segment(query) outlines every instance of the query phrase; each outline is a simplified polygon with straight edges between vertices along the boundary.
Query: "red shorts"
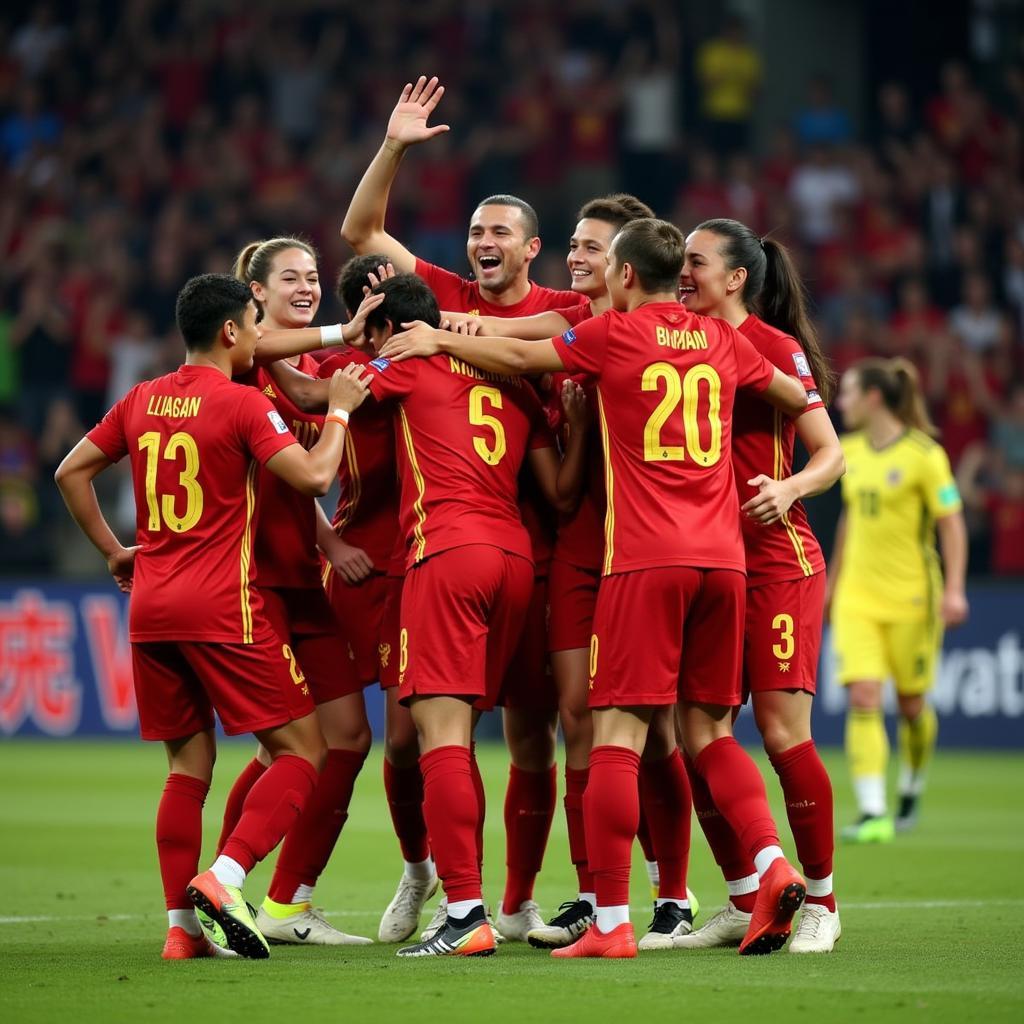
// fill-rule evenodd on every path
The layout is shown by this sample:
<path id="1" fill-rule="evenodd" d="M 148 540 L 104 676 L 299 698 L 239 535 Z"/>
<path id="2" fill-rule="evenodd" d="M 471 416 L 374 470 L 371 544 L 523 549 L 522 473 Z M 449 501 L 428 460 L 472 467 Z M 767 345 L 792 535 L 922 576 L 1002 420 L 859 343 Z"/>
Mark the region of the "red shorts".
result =
<path id="1" fill-rule="evenodd" d="M 558 697 L 547 654 L 548 618 L 548 579 L 537 577 L 535 581 L 522 633 L 516 645 L 502 685 L 498 704 L 508 708 L 544 711 L 557 711 Z"/>
<path id="2" fill-rule="evenodd" d="M 379 680 L 379 654 L 378 649 L 385 602 L 388 592 L 388 577 L 376 572 L 358 585 L 349 585 L 336 572 L 332 571 L 328 576 L 327 593 L 354 666 L 356 675 L 363 687 Z"/>
<path id="3" fill-rule="evenodd" d="M 337 620 L 321 588 L 263 588 L 259 589 L 264 603 L 264 613 L 277 635 L 287 642 L 308 681 L 314 702 L 318 705 L 359 691 L 363 688 L 356 674 L 354 664 L 348 648 L 340 634 Z"/>
<path id="4" fill-rule="evenodd" d="M 456 696 L 474 700 L 480 710 L 493 708 L 504 676 L 523 628 L 535 581 L 531 561 L 489 545 L 475 544 L 447 550 L 425 560 L 407 572 L 401 598 L 399 660 L 400 699 L 405 703 L 413 696 Z"/>
<path id="5" fill-rule="evenodd" d="M 749 693 L 779 690 L 802 690 L 812 694 L 816 692 L 816 680 L 822 632 L 826 584 L 826 573 L 821 572 L 794 580 L 767 583 L 748 589 L 745 621 L 744 674 L 744 699 Z"/>
<path id="6" fill-rule="evenodd" d="M 289 646 L 275 636 L 250 644 L 228 644 L 187 641 L 144 642 L 131 644 L 134 683 L 142 738 L 148 740 L 171 740 L 186 737 L 213 727 L 215 710 L 227 734 L 232 735 L 273 728 L 310 714 L 314 708 L 309 686 Z"/>
<path id="7" fill-rule="evenodd" d="M 387 586 L 383 608 L 378 647 L 380 685 L 383 690 L 399 686 L 399 656 L 401 628 L 400 615 L 404 576 L 389 576 L 385 577 Z"/>
<path id="8" fill-rule="evenodd" d="M 746 579 L 741 571 L 671 566 L 646 569 L 607 576 L 601 581 L 590 648 L 590 707 L 666 706 L 684 700 L 732 707 L 741 703 L 741 668 Z"/>
<path id="9" fill-rule="evenodd" d="M 585 648 L 589 647 L 598 592 L 601 577 L 599 569 L 587 570 L 554 558 L 551 564 L 549 583 L 549 617 L 548 650 L 553 652 Z"/>

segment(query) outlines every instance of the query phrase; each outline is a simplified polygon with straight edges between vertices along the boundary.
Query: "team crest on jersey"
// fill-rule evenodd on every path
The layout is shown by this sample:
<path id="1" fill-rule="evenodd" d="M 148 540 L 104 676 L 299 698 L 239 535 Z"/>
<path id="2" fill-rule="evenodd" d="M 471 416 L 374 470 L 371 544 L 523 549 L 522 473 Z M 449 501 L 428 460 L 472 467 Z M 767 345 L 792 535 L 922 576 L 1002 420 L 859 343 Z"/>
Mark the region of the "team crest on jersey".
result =
<path id="1" fill-rule="evenodd" d="M 287 432 L 288 428 L 284 421 L 276 410 L 271 410 L 267 412 L 267 417 L 277 434 L 282 434 Z"/>
<path id="2" fill-rule="evenodd" d="M 263 394 L 272 399 L 276 397 L 276 394 L 270 384 L 267 384 L 263 390 Z"/>
<path id="3" fill-rule="evenodd" d="M 897 468 L 893 468 L 887 473 L 886 480 L 887 484 L 894 487 L 898 485 L 902 479 L 902 471 Z"/>
<path id="4" fill-rule="evenodd" d="M 379 357 L 370 361 L 369 365 L 380 371 L 386 370 L 390 364 L 390 359 L 385 357 Z"/>
<path id="5" fill-rule="evenodd" d="M 387 668 L 389 662 L 391 650 L 391 645 L 388 643 L 380 643 L 378 646 L 378 651 L 381 668 Z"/>
<path id="6" fill-rule="evenodd" d="M 575 343 L 577 339 L 574 329 L 570 328 L 562 334 L 562 338 L 566 345 L 571 345 Z"/>
<path id="7" fill-rule="evenodd" d="M 806 357 L 803 353 L 793 353 L 792 357 L 798 376 L 811 376 L 809 364 Z"/>

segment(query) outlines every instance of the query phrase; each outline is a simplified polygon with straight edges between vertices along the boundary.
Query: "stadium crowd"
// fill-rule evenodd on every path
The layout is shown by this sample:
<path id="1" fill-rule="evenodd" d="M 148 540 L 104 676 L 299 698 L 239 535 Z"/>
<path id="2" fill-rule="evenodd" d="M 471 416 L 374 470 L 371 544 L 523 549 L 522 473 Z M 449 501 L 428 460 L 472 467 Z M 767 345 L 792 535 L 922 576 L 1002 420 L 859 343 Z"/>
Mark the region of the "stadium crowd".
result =
<path id="1" fill-rule="evenodd" d="M 425 260 L 462 268 L 465 222 L 477 197 L 514 188 L 537 206 L 547 247 L 534 268 L 538 282 L 564 288 L 563 242 L 580 199 L 620 187 L 636 193 L 684 229 L 709 217 L 732 216 L 791 245 L 801 262 L 829 354 L 839 370 L 868 354 L 904 354 L 918 365 L 972 518 L 972 571 L 1024 574 L 1024 148 L 1024 68 L 1013 67 L 982 85 L 967 65 L 949 63 L 924 99 L 892 80 L 871 97 L 864 123 L 834 100 L 826 78 L 809 81 L 805 106 L 757 148 L 753 133 L 762 61 L 737 20 L 704 40 L 682 39 L 671 4 L 654 0 L 611 6 L 592 0 L 504 5 L 425 0 L 411 8 L 390 0 L 325 19 L 326 4 L 306 0 L 283 17 L 270 4 L 138 1 L 129 5 L 40 3 L 0 18 L 0 564 L 9 572 L 47 569 L 68 556 L 50 541 L 60 501 L 50 481 L 60 455 L 130 386 L 181 361 L 173 320 L 174 295 L 191 273 L 228 270 L 237 249 L 251 238 L 300 233 L 317 245 L 329 278 L 346 255 L 338 234 L 340 220 L 401 84 L 416 68 L 445 68 L 447 118 L 458 130 L 411 154 L 391 205 L 396 229 Z M 325 292 L 324 323 L 339 318 Z"/>

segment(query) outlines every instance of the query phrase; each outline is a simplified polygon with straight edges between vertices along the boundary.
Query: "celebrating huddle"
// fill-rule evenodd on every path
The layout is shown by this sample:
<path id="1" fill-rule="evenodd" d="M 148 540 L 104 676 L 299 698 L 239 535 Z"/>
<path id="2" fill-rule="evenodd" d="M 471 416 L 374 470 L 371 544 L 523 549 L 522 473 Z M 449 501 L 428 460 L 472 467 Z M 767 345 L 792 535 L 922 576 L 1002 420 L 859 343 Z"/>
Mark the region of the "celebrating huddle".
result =
<path id="1" fill-rule="evenodd" d="M 206 274 L 185 284 L 175 310 L 188 357 L 178 372 L 136 386 L 68 455 L 56 476 L 69 508 L 130 598 L 130 634 L 142 737 L 165 742 L 170 769 L 157 816 L 157 845 L 170 925 L 163 957 L 269 956 L 269 942 L 359 945 L 371 940 L 339 932 L 311 905 L 314 887 L 338 839 L 371 741 L 363 690 L 378 681 L 386 692 L 385 791 L 405 868 L 377 935 L 384 943 L 409 940 L 439 882 L 444 895 L 433 921 L 399 956 L 490 955 L 501 940 L 527 942 L 558 957 L 635 957 L 639 951 L 733 945 L 746 955 L 781 949 L 802 906 L 792 951 L 829 952 L 841 933 L 832 884 L 833 792 L 809 731 L 825 599 L 824 561 L 799 500 L 830 488 L 844 472 L 843 453 L 824 407 L 833 386 L 786 249 L 733 220 L 708 220 L 685 236 L 631 195 L 600 196 L 582 206 L 567 258 L 572 285 L 560 292 L 529 281 L 540 242 L 533 208 L 511 194 L 485 198 L 472 215 L 467 246 L 472 281 L 418 259 L 384 230 L 387 197 L 406 148 L 447 129 L 427 123 L 444 90 L 423 78 L 403 91 L 382 144 L 353 196 L 341 233 L 356 251 L 337 282 L 350 323 L 312 328 L 321 295 L 315 251 L 299 238 L 256 242 L 241 252 L 233 275 Z M 507 883 L 492 920 L 481 893 L 484 803 L 472 736 L 481 713 L 501 707 L 511 764 L 505 807 Z M 231 789 L 215 860 L 200 873 L 201 813 L 214 768 L 214 711 L 228 734 L 253 733 L 261 746 Z M 560 725 L 565 745 L 565 816 L 578 889 L 546 923 L 532 897 L 556 805 L 555 739 Z M 785 860 L 758 768 L 731 736 L 734 716 L 747 697 L 782 789 L 803 875 Z M 91 481 L 126 454 L 131 462 L 138 513 L 137 544 L 124 548 L 102 518 Z M 729 902 L 700 929 L 686 878 L 693 808 L 728 885 Z M 638 943 L 629 920 L 629 857 L 638 832 L 657 889 L 652 923 Z M 247 872 L 283 841 L 267 896 L 255 915 L 241 894 Z M 315 502 L 337 478 L 341 490 L 333 524 Z M 791 469 L 797 434 L 811 457 L 799 473 Z"/>

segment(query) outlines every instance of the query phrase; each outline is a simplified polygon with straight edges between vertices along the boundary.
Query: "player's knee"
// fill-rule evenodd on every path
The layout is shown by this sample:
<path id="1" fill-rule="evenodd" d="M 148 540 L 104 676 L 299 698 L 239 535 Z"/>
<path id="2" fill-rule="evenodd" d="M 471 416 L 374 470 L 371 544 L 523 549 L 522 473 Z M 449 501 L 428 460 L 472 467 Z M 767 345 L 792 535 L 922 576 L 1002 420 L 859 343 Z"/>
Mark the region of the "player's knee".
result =
<path id="1" fill-rule="evenodd" d="M 876 682 L 865 682 L 853 681 L 847 686 L 849 707 L 858 710 L 876 710 L 881 708 L 881 687 Z"/>
<path id="2" fill-rule="evenodd" d="M 763 745 L 767 754 L 772 755 L 780 754 L 811 737 L 805 734 L 806 730 L 793 728 L 793 724 L 783 720 L 769 719 L 763 723 L 759 722 L 758 726 L 762 736 Z"/>
<path id="3" fill-rule="evenodd" d="M 904 719 L 911 720 L 916 719 L 924 709 L 925 703 L 923 695 L 898 695 L 898 702 L 900 714 Z"/>

